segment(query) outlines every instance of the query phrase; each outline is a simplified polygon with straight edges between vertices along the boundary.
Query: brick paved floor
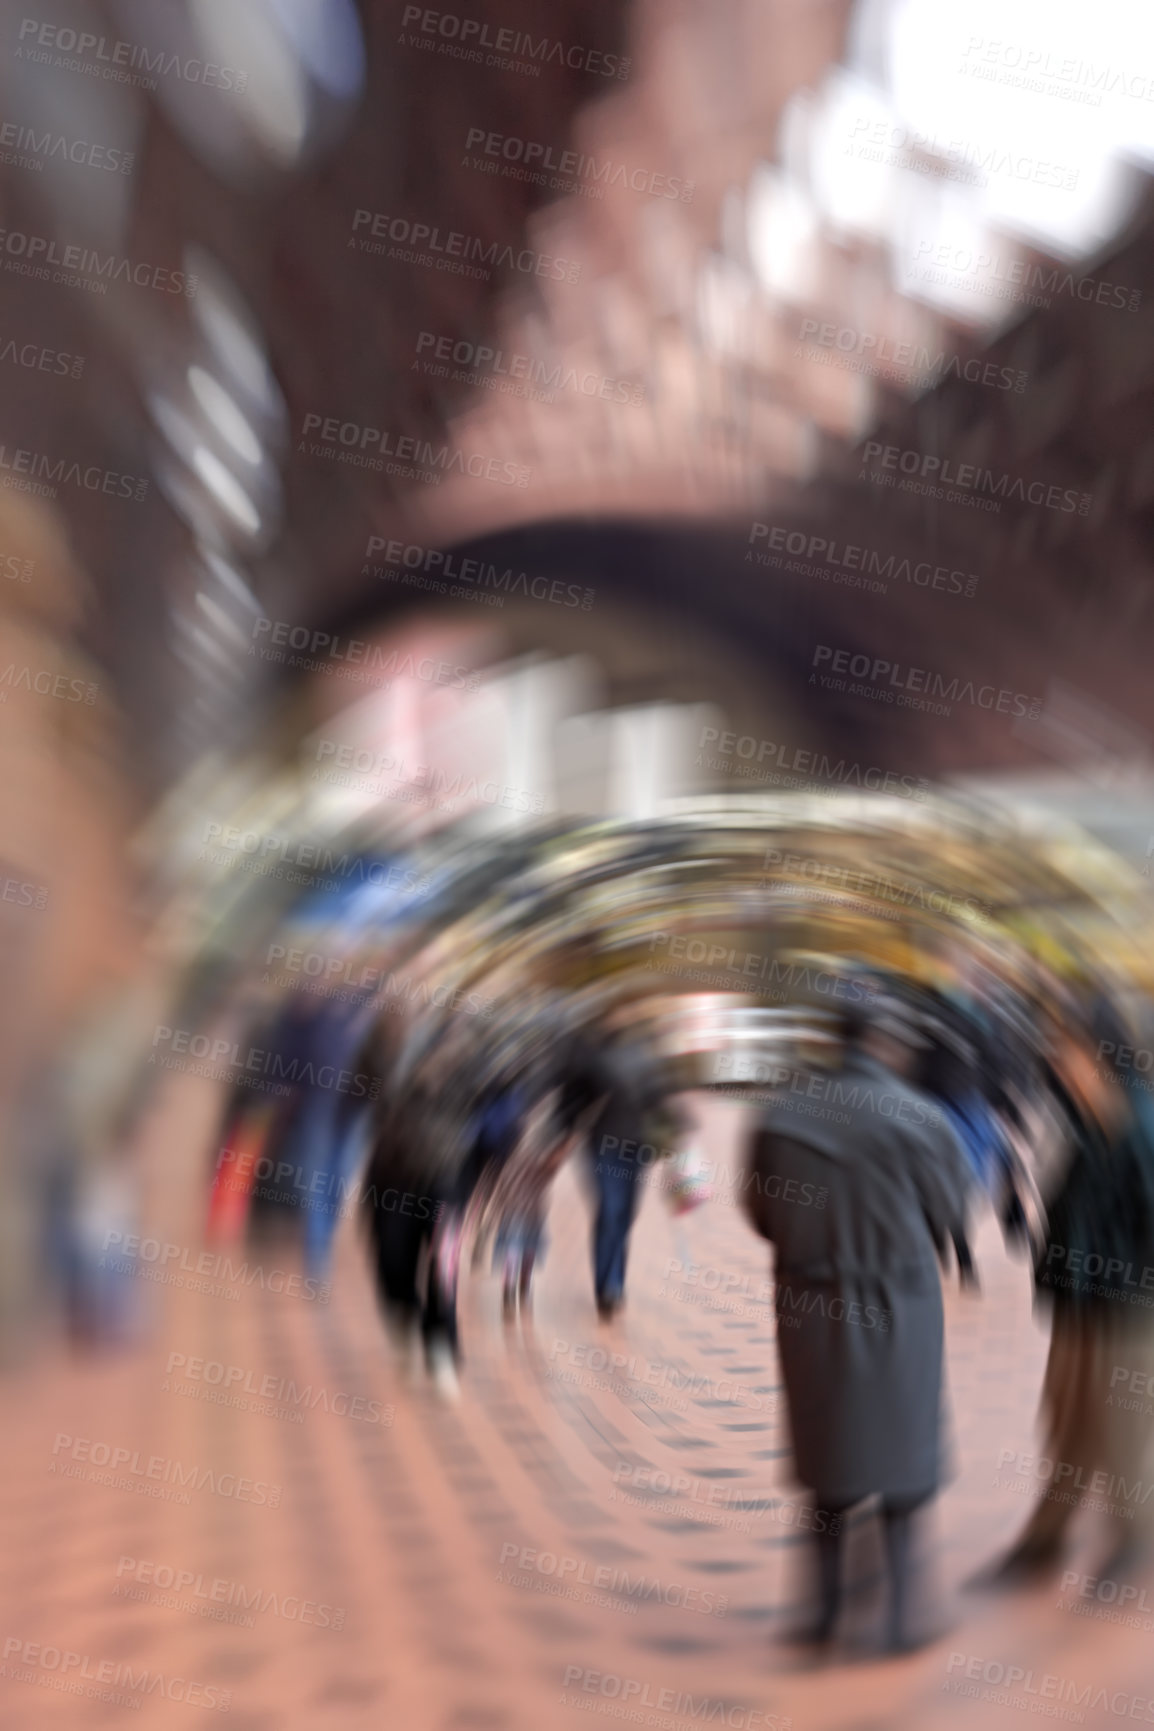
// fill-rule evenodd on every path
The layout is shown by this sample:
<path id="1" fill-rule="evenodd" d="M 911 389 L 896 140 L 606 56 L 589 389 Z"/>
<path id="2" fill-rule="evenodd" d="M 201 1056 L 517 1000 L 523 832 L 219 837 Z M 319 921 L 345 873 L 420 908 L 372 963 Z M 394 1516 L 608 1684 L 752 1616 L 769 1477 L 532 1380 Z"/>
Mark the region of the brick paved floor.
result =
<path id="1" fill-rule="evenodd" d="M 533 1318 L 506 1325 L 487 1269 L 470 1279 L 463 1315 L 467 1361 L 460 1404 L 447 1406 L 423 1381 L 409 1382 L 382 1333 L 353 1228 L 346 1229 L 329 1305 L 249 1286 L 225 1297 L 141 1280 L 152 1321 L 133 1350 L 94 1361 L 48 1357 L 7 1385 L 2 1503 L 0 1725 L 192 1726 L 225 1697 L 236 1730 L 577 1731 L 584 1712 L 665 1727 L 768 1724 L 776 1713 L 801 1731 L 1012 1725 L 1063 1700 L 1041 1694 L 1043 1672 L 1113 1701 L 1080 1708 L 1088 1725 L 1154 1720 L 1133 1697 L 1154 1694 L 1150 1633 L 1057 1609 L 1059 1582 L 1006 1599 L 963 1591 L 965 1577 L 1007 1543 L 1031 1506 L 1023 1493 L 997 1487 L 999 1450 L 1029 1450 L 1045 1346 L 1023 1265 L 1007 1259 L 989 1222 L 978 1240 L 982 1295 L 947 1294 L 949 1372 L 958 1472 L 928 1523 L 923 1609 L 950 1625 L 943 1640 L 901 1663 L 874 1655 L 876 1550 L 870 1523 L 856 1524 L 851 1559 L 857 1590 L 837 1661 L 806 1671 L 773 1634 L 805 1585 L 770 1312 L 760 1294 L 768 1256 L 724 1195 L 679 1224 L 650 1193 L 634 1236 L 628 1311 L 608 1329 L 596 1322 L 589 1282 L 587 1213 L 576 1174 L 558 1184 Z M 175 1078 L 148 1126 L 151 1231 L 199 1251 L 204 1150 L 214 1102 L 206 1084 Z M 306 1411 L 290 1398 L 267 1414 L 214 1403 L 166 1368 L 173 1352 L 239 1367 L 253 1388 L 268 1374 L 325 1395 Z M 1016 1705 L 956 1693 L 958 1654 L 1035 1673 Z M 711 1155 L 739 1146 L 742 1108 L 715 1100 L 701 1109 Z M 65 1679 L 85 1691 L 115 1688 L 138 1706 L 62 1691 L 59 1652 L 72 1654 Z M 164 1479 L 173 1460 L 197 1475 L 183 1492 Z M 338 1395 L 361 1397 L 360 1418 L 328 1410 Z M 262 1267 L 293 1268 L 291 1251 L 263 1249 Z M 1074 1562 L 1091 1568 L 1094 1533 L 1079 1538 Z M 622 1573 L 650 1589 L 640 1601 L 627 1592 Z"/>

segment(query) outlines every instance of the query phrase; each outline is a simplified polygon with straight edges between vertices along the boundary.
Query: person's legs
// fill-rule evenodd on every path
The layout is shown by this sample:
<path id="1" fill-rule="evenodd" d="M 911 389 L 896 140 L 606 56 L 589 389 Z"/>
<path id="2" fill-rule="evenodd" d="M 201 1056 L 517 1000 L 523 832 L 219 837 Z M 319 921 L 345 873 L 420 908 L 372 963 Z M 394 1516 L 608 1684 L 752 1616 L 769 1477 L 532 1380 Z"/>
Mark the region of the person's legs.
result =
<path id="1" fill-rule="evenodd" d="M 507 1233 L 503 1251 L 503 1271 L 502 1304 L 504 1314 L 508 1319 L 515 1315 L 523 1260 L 523 1247 L 519 1233 L 511 1232 Z"/>
<path id="2" fill-rule="evenodd" d="M 959 1275 L 959 1283 L 964 1288 L 976 1291 L 980 1286 L 969 1242 L 964 1232 L 955 1228 L 952 1235 Z"/>
<path id="3" fill-rule="evenodd" d="M 387 1321 L 394 1335 L 408 1334 L 418 1318 L 421 1308 L 418 1286 L 418 1271 L 423 1231 L 422 1222 L 393 1210 L 378 1208 L 373 1215 L 371 1225 L 376 1261 L 378 1295 Z"/>
<path id="4" fill-rule="evenodd" d="M 305 1260 L 308 1273 L 315 1278 L 324 1278 L 329 1270 L 333 1242 L 341 1214 L 342 1203 L 351 1186 L 351 1180 L 367 1153 L 371 1131 L 371 1118 L 367 1111 L 344 1117 L 338 1112 L 335 1099 L 331 1099 L 317 1112 L 313 1130 L 320 1143 L 317 1153 L 317 1169 L 327 1173 L 327 1184 L 305 1199 Z"/>
<path id="5" fill-rule="evenodd" d="M 641 1169 L 636 1160 L 613 1156 L 596 1160 L 594 1166 L 599 1201 L 594 1230 L 594 1272 L 595 1292 L 599 1308 L 608 1309 L 620 1303 L 624 1294 L 628 1239 L 638 1205 L 638 1181 Z"/>
<path id="6" fill-rule="evenodd" d="M 1006 1196 L 1001 1213 L 1001 1225 L 1007 1243 L 1022 1244 L 1028 1243 L 1028 1221 L 1022 1201 L 1016 1189 L 1010 1188 Z"/>
<path id="7" fill-rule="evenodd" d="M 1112 1482 L 1106 1519 L 1108 1551 L 1098 1575 L 1114 1580 L 1145 1563 L 1152 1547 L 1154 1512 L 1148 1505 L 1152 1432 L 1149 1396 L 1131 1390 L 1154 1388 L 1154 1321 L 1148 1311 L 1125 1311 L 1118 1305 L 1113 1314 L 1103 1316 L 1093 1348 L 1096 1364 L 1092 1397 L 1103 1418 L 1103 1442 L 1100 1464 Z M 1117 1367 L 1126 1367 L 1124 1378 Z"/>
<path id="8" fill-rule="evenodd" d="M 1103 1414 L 1094 1411 L 1094 1402 L 1086 1380 L 1093 1375 L 1093 1325 L 1084 1315 L 1060 1305 L 1055 1310 L 1041 1404 L 1047 1430 L 1042 1454 L 1069 1469 L 1063 1476 L 1075 1482 L 1087 1483 L 1097 1465 L 1100 1452 Z M 1014 1575 L 1048 1567 L 1060 1557 L 1067 1528 L 1077 1506 L 1072 1496 L 1051 1486 L 1049 1493 L 1038 1498 L 1033 1515 L 1001 1567 L 1000 1573 Z"/>
<path id="9" fill-rule="evenodd" d="M 908 1618 L 911 1543 L 914 1512 L 926 1502 L 932 1493 L 925 1492 L 911 1496 L 887 1496 L 882 1499 L 881 1514 L 883 1537 L 890 1583 L 890 1604 L 887 1631 L 887 1645 L 894 1650 L 901 1650 L 913 1644 Z"/>
<path id="10" fill-rule="evenodd" d="M 427 1353 L 442 1342 L 455 1356 L 458 1350 L 458 1338 L 455 1289 L 449 1290 L 442 1270 L 438 1266 L 433 1241 L 429 1245 L 426 1293 L 422 1324 Z"/>
<path id="11" fill-rule="evenodd" d="M 534 1269 L 545 1249 L 544 1206 L 540 1203 L 536 1209 L 529 1212 L 526 1217 L 519 1276 L 519 1301 L 523 1307 L 528 1308 Z"/>
<path id="12" fill-rule="evenodd" d="M 291 1126 L 285 1150 L 279 1151 L 282 1161 L 300 1170 L 291 1185 L 284 1188 L 300 1189 L 299 1209 L 302 1220 L 302 1235 L 306 1240 L 313 1211 L 312 1205 L 323 1188 L 322 1182 L 333 1150 L 333 1125 L 335 1114 L 335 1097 L 332 1091 L 318 1087 L 303 1089 L 298 1111 Z M 279 1192 L 283 1186 L 275 1181 L 272 1187 Z"/>
<path id="13" fill-rule="evenodd" d="M 815 1620 L 801 1629 L 794 1638 L 818 1646 L 826 1645 L 832 1639 L 842 1605 L 842 1579 L 846 1514 L 853 1504 L 838 1496 L 815 1495 L 815 1507 L 826 1515 L 825 1523 L 819 1527 L 815 1524 L 818 1608 Z"/>
<path id="14" fill-rule="evenodd" d="M 843 1510 L 830 1510 L 832 1518 L 830 1523 L 817 1537 L 818 1595 L 819 1609 L 814 1631 L 815 1639 L 822 1643 L 831 1639 L 841 1610 L 843 1553 L 844 1547 Z"/>
<path id="15" fill-rule="evenodd" d="M 464 1207 L 459 1186 L 449 1202 L 444 1194 L 439 1195 L 436 1220 L 431 1227 L 426 1226 L 425 1281 L 422 1326 L 427 1359 L 431 1369 L 435 1359 L 449 1358 L 459 1361 L 459 1338 L 457 1322 L 457 1294 L 461 1245 L 464 1220 Z"/>

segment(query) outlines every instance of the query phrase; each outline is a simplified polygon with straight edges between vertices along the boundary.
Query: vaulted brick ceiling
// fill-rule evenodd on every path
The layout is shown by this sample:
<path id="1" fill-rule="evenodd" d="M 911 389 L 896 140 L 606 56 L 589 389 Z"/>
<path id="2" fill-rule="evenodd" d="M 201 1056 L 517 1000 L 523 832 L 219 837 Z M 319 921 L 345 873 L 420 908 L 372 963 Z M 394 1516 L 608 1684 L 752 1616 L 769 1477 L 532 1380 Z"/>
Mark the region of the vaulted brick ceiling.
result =
<path id="1" fill-rule="evenodd" d="M 154 103 L 142 105 L 125 252 L 175 267 L 190 240 L 219 259 L 256 314 L 287 408 L 283 530 L 245 569 L 266 613 L 318 621 L 393 598 L 360 575 L 370 535 L 440 546 L 555 523 L 538 556 L 557 569 L 605 559 L 606 536 L 590 541 L 590 523 L 633 525 L 609 582 L 627 596 L 701 619 L 804 702 L 814 642 L 1039 693 L 1055 673 L 1142 726 L 1150 601 L 1149 503 L 1154 494 L 1154 315 L 1145 303 L 1127 315 L 1060 291 L 995 339 L 987 358 L 1030 376 L 1023 394 L 952 376 L 919 397 L 806 350 L 806 315 L 837 324 L 865 304 L 875 329 L 966 360 L 987 351 L 982 339 L 895 292 L 880 256 L 864 247 L 823 247 L 808 308 L 751 298 L 739 203 L 757 162 L 774 157 L 783 105 L 842 53 L 846 0 L 640 0 L 634 5 L 507 0 L 491 23 L 533 53 L 545 37 L 567 48 L 529 72 L 471 59 L 445 17 L 390 1 L 363 5 L 368 86 L 350 130 L 308 173 L 224 186 Z M 11 324 L 91 361 L 79 386 L 12 393 L 0 416 L 8 441 L 72 448 L 126 472 L 146 474 L 157 441 L 142 400 L 180 341 L 187 308 L 158 296 L 72 293 L 6 276 Z M 117 681 L 146 780 L 176 764 L 155 742 L 185 672 L 173 674 L 169 616 L 193 588 L 187 531 L 161 497 L 125 512 L 83 492 L 61 501 L 93 581 L 86 640 Z M 865 734 L 882 749 L 941 767 L 1029 761 L 1038 743 L 974 709 L 946 724 L 828 695 L 822 705 L 822 731 Z M 977 576 L 975 595 L 943 593 L 901 578 L 876 595 L 747 559 L 753 522 Z M 1006 499 L 991 513 L 880 485 L 862 458 L 866 438 L 1089 496 L 1075 513 Z M 313 437 L 327 422 L 385 433 L 387 449 L 448 448 L 489 466 L 480 476 L 451 469 L 433 486 L 340 460 L 341 440 Z M 1094 274 L 1141 288 L 1154 274 L 1147 207 Z M 507 388 L 509 370 L 475 375 L 479 344 L 561 381 L 547 403 Z M 3 167 L 0 194 L 9 228 L 44 223 L 35 176 Z M 484 275 L 409 260 L 414 249 L 444 262 L 473 259 Z M 240 668 L 252 714 L 263 693 L 251 660 Z"/>

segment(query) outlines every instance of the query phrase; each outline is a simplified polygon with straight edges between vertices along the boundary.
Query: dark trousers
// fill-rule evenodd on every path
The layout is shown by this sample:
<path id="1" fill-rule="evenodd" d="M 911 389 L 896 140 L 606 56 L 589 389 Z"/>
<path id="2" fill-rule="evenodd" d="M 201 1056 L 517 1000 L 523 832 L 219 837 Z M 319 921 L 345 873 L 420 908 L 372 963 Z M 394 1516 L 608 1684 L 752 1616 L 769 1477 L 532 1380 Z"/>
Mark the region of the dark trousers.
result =
<path id="1" fill-rule="evenodd" d="M 446 1214 L 458 1219 L 464 1212 L 483 1171 L 484 1151 L 474 1148 L 457 1173 L 433 1178 L 421 1185 L 421 1195 L 410 1189 L 412 1165 L 403 1162 L 397 1167 L 379 1151 L 367 1173 L 370 1233 L 376 1265 L 378 1295 L 387 1317 L 406 1328 L 418 1319 L 427 1349 L 440 1340 L 459 1353 L 456 1278 L 449 1285 L 438 1275 L 436 1250 Z"/>
<path id="2" fill-rule="evenodd" d="M 923 1492 L 907 1496 L 889 1495 L 882 1498 L 879 1511 L 890 1582 L 888 1637 L 890 1645 L 900 1647 L 909 1637 L 910 1558 L 913 1515 L 933 1494 Z M 840 1498 L 817 1495 L 814 1503 L 830 1517 L 823 1529 L 816 1530 L 818 1566 L 819 1614 L 814 1633 L 823 1641 L 830 1639 L 841 1608 L 843 1552 L 845 1536 L 845 1517 L 854 1505 Z"/>
<path id="3" fill-rule="evenodd" d="M 638 1187 L 644 1168 L 635 1157 L 608 1154 L 593 1157 L 591 1161 L 597 1200 L 593 1239 L 594 1283 L 598 1302 L 618 1302 L 623 1297 L 629 1234 L 635 1218 L 640 1198 Z"/>
<path id="4" fill-rule="evenodd" d="M 427 1345 L 440 1336 L 456 1351 L 458 1345 L 455 1295 L 443 1292 L 433 1264 L 433 1218 L 380 1209 L 373 1218 L 373 1237 L 376 1256 L 378 1292 L 384 1309 L 399 1324 L 407 1326 L 419 1318 L 423 1336 Z M 438 1203 L 421 1197 L 421 1202 L 432 1202 L 431 1215 Z"/>

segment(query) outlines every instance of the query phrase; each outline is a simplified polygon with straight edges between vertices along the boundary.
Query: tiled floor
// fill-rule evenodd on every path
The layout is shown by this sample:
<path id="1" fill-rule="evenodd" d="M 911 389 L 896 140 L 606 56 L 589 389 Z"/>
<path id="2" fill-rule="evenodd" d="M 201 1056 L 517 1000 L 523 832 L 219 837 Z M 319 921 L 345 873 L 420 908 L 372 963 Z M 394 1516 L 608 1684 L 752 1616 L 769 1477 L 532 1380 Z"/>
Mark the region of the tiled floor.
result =
<path id="1" fill-rule="evenodd" d="M 912 1660 L 872 1657 L 874 1541 L 868 1522 L 853 1535 L 853 1573 L 863 1583 L 838 1662 L 808 1672 L 771 1636 L 797 1587 L 805 1543 L 791 1486 L 762 1246 L 722 1200 L 678 1223 L 648 1194 L 634 1239 L 628 1312 L 609 1329 L 597 1324 L 590 1295 L 585 1204 L 572 1173 L 558 1187 L 533 1321 L 504 1325 L 491 1274 L 476 1271 L 463 1309 L 467 1364 L 458 1406 L 405 1379 L 381 1332 L 353 1228 L 348 1229 L 328 1306 L 247 1285 L 234 1298 L 141 1280 L 154 1320 L 140 1345 L 114 1360 L 46 1360 L 7 1388 L 4 1460 L 0 1724 L 187 1726 L 222 1707 L 238 1731 L 307 1726 L 310 1731 L 578 1731 L 583 1713 L 680 1731 L 701 1725 L 758 1726 L 790 1721 L 800 1731 L 1022 1724 L 1022 1713 L 1080 1715 L 1088 1725 L 1154 1721 L 1151 1633 L 1057 1609 L 1058 1584 L 1005 1600 L 962 1591 L 964 1578 L 1008 1541 L 1030 1507 L 1023 1494 L 995 1487 L 999 1451 L 1029 1449 L 1046 1339 L 1031 1314 L 1028 1278 L 988 1225 L 979 1242 L 982 1296 L 947 1295 L 950 1388 L 959 1470 L 928 1523 L 925 1606 L 950 1632 Z M 203 1150 L 213 1101 L 197 1082 L 179 1077 L 159 1105 L 148 1134 L 155 1235 L 199 1252 Z M 296 1384 L 268 1414 L 188 1395 L 170 1354 L 236 1368 L 232 1386 L 258 1390 L 266 1374 Z M 739 1108 L 715 1101 L 704 1112 L 711 1153 L 738 1141 Z M 964 1675 L 974 1664 L 1031 1672 L 1008 1691 Z M 125 1488 L 93 1481 L 117 1448 Z M 284 1250 L 260 1255 L 264 1271 L 293 1266 Z M 1091 1531 L 1075 1552 L 1085 1569 L 1095 1556 Z"/>

